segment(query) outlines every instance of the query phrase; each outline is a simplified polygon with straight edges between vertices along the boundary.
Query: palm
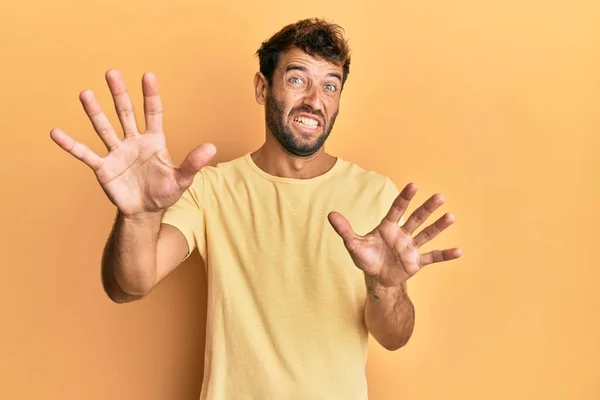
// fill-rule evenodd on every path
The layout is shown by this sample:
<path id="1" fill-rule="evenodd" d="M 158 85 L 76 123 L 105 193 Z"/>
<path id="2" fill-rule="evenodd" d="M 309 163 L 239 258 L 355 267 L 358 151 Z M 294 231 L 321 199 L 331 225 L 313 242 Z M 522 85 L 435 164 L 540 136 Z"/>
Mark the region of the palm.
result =
<path id="1" fill-rule="evenodd" d="M 400 285 L 414 275 L 424 266 L 436 262 L 447 261 L 457 258 L 462 254 L 459 249 L 436 250 L 426 253 L 422 253 L 418 250 L 422 245 L 428 242 L 453 223 L 454 217 L 450 214 L 445 214 L 433 224 L 425 228 L 413 238 L 412 234 L 426 219 L 429 215 L 443 203 L 443 198 L 439 195 L 434 195 L 413 213 L 403 225 L 399 227 L 398 222 L 403 215 L 416 191 L 416 187 L 412 184 L 406 186 L 396 199 L 387 215 L 375 229 L 363 236 L 358 235 L 353 232 L 348 221 L 341 214 L 333 212 L 329 216 L 329 220 L 335 230 L 342 238 L 356 266 L 368 276 L 374 277 L 382 285 L 388 287 Z"/>
<path id="2" fill-rule="evenodd" d="M 120 146 L 106 156 L 102 165 L 95 173 L 98 179 L 110 200 L 115 204 L 120 206 L 123 211 L 141 209 L 149 210 L 166 208 L 172 204 L 178 199 L 181 189 L 177 185 L 175 170 L 165 147 L 165 141 L 162 133 L 152 135 L 141 135 L 123 140 Z"/>
<path id="3" fill-rule="evenodd" d="M 57 128 L 51 131 L 52 139 L 61 147 L 93 169 L 100 184 L 111 201 L 126 215 L 130 215 L 161 210 L 175 203 L 191 183 L 198 170 L 208 163 L 215 150 L 210 144 L 197 147 L 187 157 L 180 167 L 175 166 L 166 148 L 166 142 L 162 127 L 162 107 L 155 78 L 150 74 L 144 75 L 143 83 L 146 132 L 140 133 L 137 126 L 132 104 L 120 74 L 116 71 L 108 71 L 106 76 L 125 137 L 120 140 L 92 93 L 88 91 L 81 93 L 80 98 L 85 110 L 95 129 L 109 151 L 105 157 L 101 157 Z"/>
<path id="4" fill-rule="evenodd" d="M 383 281 L 391 284 L 405 281 L 419 270 L 419 265 L 418 260 L 419 254 L 418 249 L 413 245 L 411 237 L 403 232 L 398 226 L 379 226 L 373 231 L 363 237 L 357 239 L 350 255 L 357 266 L 370 276 L 377 276 Z"/>

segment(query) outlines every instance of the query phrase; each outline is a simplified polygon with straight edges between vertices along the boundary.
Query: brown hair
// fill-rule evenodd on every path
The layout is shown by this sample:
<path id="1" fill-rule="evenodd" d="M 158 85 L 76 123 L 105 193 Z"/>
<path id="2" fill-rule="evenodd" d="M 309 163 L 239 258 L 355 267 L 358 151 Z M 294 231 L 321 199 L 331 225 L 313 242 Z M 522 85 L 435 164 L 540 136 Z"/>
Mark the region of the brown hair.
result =
<path id="1" fill-rule="evenodd" d="M 282 52 L 295 47 L 314 57 L 323 59 L 331 63 L 342 66 L 343 70 L 342 86 L 348 77 L 350 64 L 350 51 L 346 40 L 343 35 L 344 30 L 341 26 L 316 18 L 297 21 L 284 27 L 261 45 L 256 54 L 259 56 L 260 71 L 272 85 L 272 77 L 278 61 L 278 55 Z"/>

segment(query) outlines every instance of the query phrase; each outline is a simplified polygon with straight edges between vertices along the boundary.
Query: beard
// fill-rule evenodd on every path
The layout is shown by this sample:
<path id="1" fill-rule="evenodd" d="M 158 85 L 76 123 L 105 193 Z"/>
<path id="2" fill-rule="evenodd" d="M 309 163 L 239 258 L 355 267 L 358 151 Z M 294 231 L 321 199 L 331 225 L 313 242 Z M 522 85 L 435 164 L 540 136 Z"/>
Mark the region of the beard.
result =
<path id="1" fill-rule="evenodd" d="M 304 140 L 295 136 L 291 129 L 291 125 L 287 123 L 284 114 L 284 107 L 283 103 L 277 100 L 269 90 L 267 94 L 265 111 L 267 127 L 283 148 L 293 155 L 300 157 L 308 157 L 314 154 L 322 147 L 329 135 L 334 125 L 339 109 L 333 114 L 331 119 L 328 124 L 325 117 L 321 111 L 314 111 L 310 106 L 306 105 L 290 110 L 290 116 L 298 112 L 303 112 L 319 116 L 323 122 L 322 131 L 320 135 L 316 139 L 309 141 Z"/>

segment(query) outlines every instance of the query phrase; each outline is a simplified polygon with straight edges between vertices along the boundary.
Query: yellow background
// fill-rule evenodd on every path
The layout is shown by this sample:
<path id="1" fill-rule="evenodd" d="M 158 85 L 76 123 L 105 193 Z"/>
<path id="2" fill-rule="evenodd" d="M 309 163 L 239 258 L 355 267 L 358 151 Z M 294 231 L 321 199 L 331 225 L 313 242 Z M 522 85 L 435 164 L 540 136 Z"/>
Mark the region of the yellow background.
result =
<path id="1" fill-rule="evenodd" d="M 253 100 L 252 76 L 258 67 L 254 52 L 265 39 L 287 23 L 309 16 L 325 17 L 344 26 L 353 51 L 351 71 L 343 96 L 339 118 L 327 145 L 328 151 L 392 177 L 399 187 L 414 180 L 420 187 L 414 207 L 435 192 L 442 192 L 448 201 L 441 211 L 454 211 L 458 222 L 436 241 L 441 246 L 462 246 L 465 255 L 457 262 L 429 267 L 409 282 L 417 318 L 413 337 L 406 347 L 390 354 L 371 341 L 368 373 L 371 400 L 479 399 L 600 399 L 600 307 L 598 252 L 599 207 L 600 1 L 585 1 L 313 1 L 73 1 L 75 0 L 2 2 L 0 9 L 0 110 L 2 206 L 0 304 L 0 399 L 196 399 L 202 375 L 206 282 L 196 254 L 143 301 L 124 305 L 112 304 L 102 291 L 98 262 L 115 213 L 89 169 L 56 146 L 49 138 L 49 129 L 59 127 L 104 155 L 104 151 L 77 99 L 81 89 L 93 89 L 113 121 L 117 121 L 103 76 L 108 68 L 120 69 L 141 112 L 141 74 L 147 70 L 156 72 L 163 97 L 169 150 L 179 162 L 198 143 L 212 141 L 220 151 L 214 161 L 227 160 L 257 148 L 264 140 L 263 111 Z"/>

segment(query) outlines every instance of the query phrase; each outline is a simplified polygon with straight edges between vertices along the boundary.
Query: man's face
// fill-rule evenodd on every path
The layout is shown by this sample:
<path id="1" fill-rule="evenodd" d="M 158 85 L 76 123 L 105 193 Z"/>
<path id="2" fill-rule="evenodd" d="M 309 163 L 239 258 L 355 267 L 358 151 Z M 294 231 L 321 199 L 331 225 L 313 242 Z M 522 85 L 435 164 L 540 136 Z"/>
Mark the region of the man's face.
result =
<path id="1" fill-rule="evenodd" d="M 298 49 L 292 49 L 280 55 L 277 67 L 273 75 L 272 85 L 267 89 L 266 102 L 266 117 L 267 127 L 282 146 L 293 155 L 301 157 L 308 157 L 318 151 L 322 146 L 331 132 L 338 113 L 342 83 L 343 68 L 323 60 L 316 59 Z"/>

